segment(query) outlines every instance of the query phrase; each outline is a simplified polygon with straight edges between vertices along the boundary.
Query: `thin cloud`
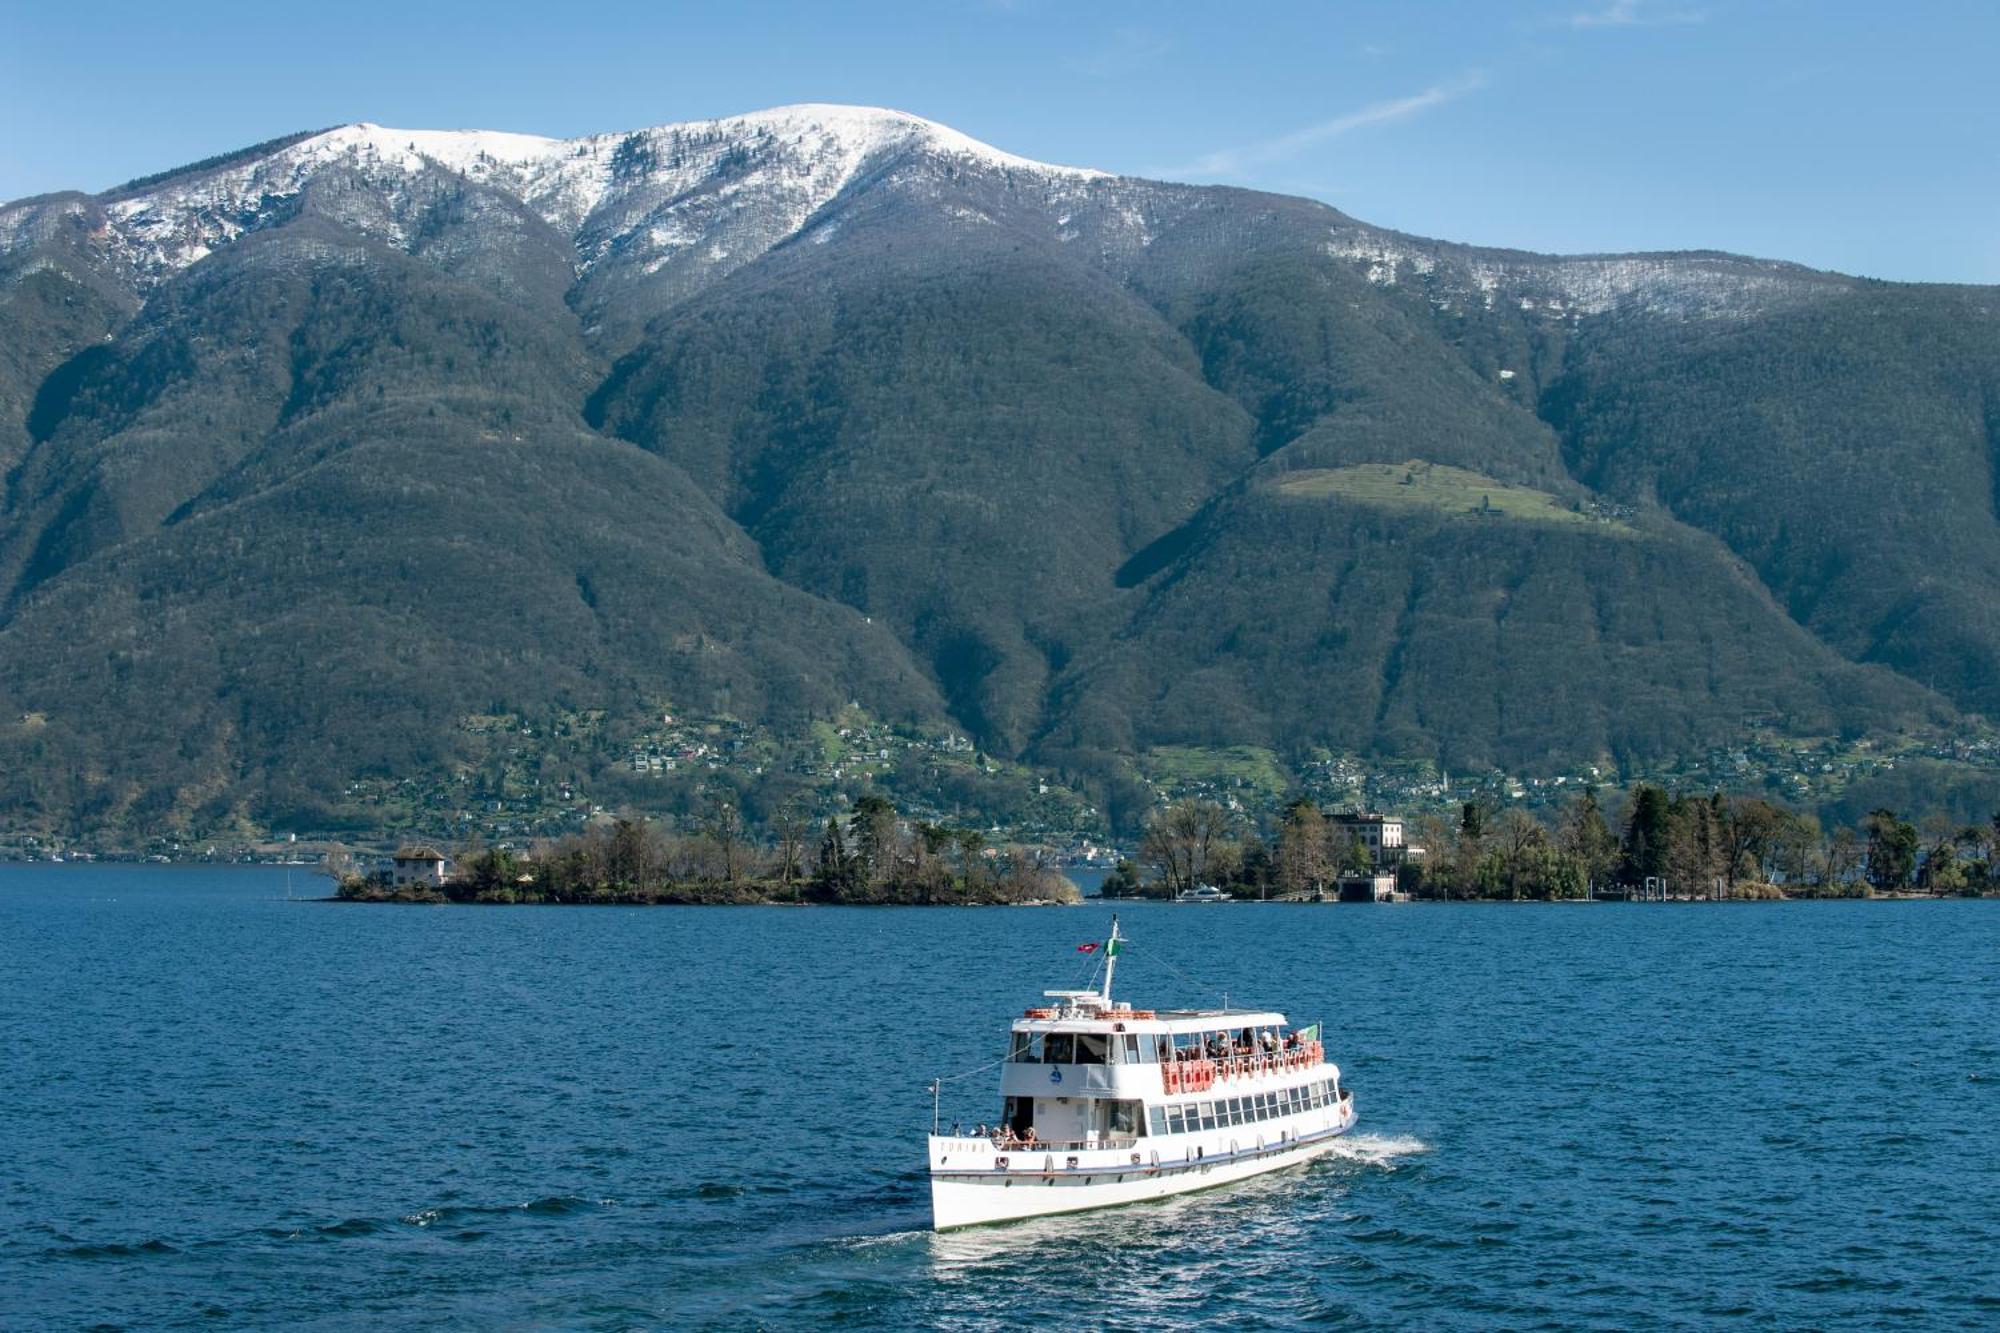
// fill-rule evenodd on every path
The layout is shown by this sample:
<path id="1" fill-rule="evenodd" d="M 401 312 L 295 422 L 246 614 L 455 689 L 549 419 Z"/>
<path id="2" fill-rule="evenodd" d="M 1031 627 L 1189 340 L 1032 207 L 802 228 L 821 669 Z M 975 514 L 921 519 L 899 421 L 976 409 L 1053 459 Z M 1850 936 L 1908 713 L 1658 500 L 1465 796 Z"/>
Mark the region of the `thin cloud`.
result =
<path id="1" fill-rule="evenodd" d="M 1662 11 L 1647 7 L 1644 0 L 1612 0 L 1609 4 L 1599 9 L 1581 11 L 1570 15 L 1566 21 L 1568 26 L 1579 29 L 1640 27 L 1696 24 L 1706 22 L 1706 13 L 1698 11 Z"/>
<path id="2" fill-rule="evenodd" d="M 1105 47 L 1095 52 L 1066 58 L 1064 64 L 1074 72 L 1095 78 L 1113 78 L 1132 73 L 1164 56 L 1172 49 L 1172 42 L 1156 33 L 1137 29 L 1121 29 Z"/>
<path id="3" fill-rule="evenodd" d="M 1241 176 L 1248 170 L 1293 158 L 1308 149 L 1359 130 L 1406 120 L 1455 101 L 1485 86 L 1485 76 L 1476 74 L 1451 83 L 1439 84 L 1404 97 L 1375 102 L 1333 118 L 1267 140 L 1214 151 L 1190 163 L 1156 169 L 1152 174 L 1167 176 Z"/>

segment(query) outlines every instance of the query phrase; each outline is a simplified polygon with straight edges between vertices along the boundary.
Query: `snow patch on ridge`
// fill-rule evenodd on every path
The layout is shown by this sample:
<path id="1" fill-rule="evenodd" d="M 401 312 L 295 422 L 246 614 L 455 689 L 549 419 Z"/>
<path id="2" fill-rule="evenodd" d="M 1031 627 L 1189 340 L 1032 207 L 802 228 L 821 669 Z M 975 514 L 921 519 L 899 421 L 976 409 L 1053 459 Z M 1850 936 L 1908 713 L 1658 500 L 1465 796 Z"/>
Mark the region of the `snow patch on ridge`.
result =
<path id="1" fill-rule="evenodd" d="M 1434 304 L 1448 309 L 1455 300 L 1476 301 L 1490 310 L 1503 292 L 1524 312 L 1538 311 L 1552 317 L 1578 317 L 1628 309 L 1671 318 L 1726 318 L 1747 316 L 1803 294 L 1844 289 L 1846 280 L 1783 263 L 1711 254 L 1668 254 L 1612 256 L 1541 256 L 1423 244 L 1401 236 L 1365 228 L 1333 228 L 1323 250 L 1330 256 L 1360 265 L 1369 282 L 1390 287 L 1406 280 L 1424 282 Z"/>

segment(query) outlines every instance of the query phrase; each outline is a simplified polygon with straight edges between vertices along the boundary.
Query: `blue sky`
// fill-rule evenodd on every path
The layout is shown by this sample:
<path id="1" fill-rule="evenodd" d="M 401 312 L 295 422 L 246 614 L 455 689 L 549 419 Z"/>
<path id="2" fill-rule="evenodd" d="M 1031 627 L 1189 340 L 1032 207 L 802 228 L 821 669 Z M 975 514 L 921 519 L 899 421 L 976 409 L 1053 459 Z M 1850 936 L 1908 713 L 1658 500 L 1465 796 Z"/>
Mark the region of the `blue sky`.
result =
<path id="1" fill-rule="evenodd" d="M 586 6 L 358 1 L 304 6 L 219 0 L 196 7 L 5 0 L 0 39 L 0 199 L 68 187 L 92 189 L 290 131 L 363 119 L 401 127 L 485 127 L 571 136 L 806 101 L 857 102 L 911 110 L 1023 155 L 1144 175 L 1224 182 L 1321 198 L 1362 219 L 1430 236 L 1553 251 L 1721 248 L 1893 279 L 2000 282 L 2000 6 L 1988 3 L 1694 0 L 1553 0 L 1549 3 L 1177 3 L 1173 0 L 947 0 L 932 4 L 740 3 L 699 6 L 613 1 Z"/>

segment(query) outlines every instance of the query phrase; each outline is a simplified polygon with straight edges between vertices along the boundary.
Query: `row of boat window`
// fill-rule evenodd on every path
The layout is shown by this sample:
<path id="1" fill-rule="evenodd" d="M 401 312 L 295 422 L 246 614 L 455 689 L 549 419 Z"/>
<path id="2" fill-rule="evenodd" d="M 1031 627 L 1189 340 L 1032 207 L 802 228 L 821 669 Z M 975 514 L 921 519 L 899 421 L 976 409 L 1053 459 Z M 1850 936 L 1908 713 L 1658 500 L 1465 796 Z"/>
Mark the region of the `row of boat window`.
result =
<path id="1" fill-rule="evenodd" d="M 1144 1037 L 1129 1033 L 1014 1033 L 1010 1060 L 1017 1063 L 1082 1064 L 1127 1064 L 1165 1062 L 1191 1058 L 1222 1058 L 1297 1049 L 1302 1040 L 1300 1033 L 1284 1034 L 1272 1028 L 1245 1028 L 1238 1031 L 1217 1031 Z"/>
<path id="2" fill-rule="evenodd" d="M 1336 1098 L 1335 1081 L 1328 1079 L 1290 1088 L 1233 1097 L 1178 1103 L 1150 1108 L 1150 1130 L 1155 1135 L 1197 1132 L 1261 1122 L 1268 1119 L 1296 1114 L 1328 1105 Z"/>

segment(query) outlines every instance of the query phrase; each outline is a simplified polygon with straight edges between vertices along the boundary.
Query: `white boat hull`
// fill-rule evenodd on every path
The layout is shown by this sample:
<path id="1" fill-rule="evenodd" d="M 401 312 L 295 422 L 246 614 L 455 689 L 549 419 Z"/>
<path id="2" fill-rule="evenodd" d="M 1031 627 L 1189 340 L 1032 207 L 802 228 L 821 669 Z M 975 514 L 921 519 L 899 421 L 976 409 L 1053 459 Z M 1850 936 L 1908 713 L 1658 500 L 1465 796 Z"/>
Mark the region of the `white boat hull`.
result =
<path id="1" fill-rule="evenodd" d="M 939 1170 L 940 1149 L 963 1141 L 933 1136 L 931 1143 L 933 1227 L 942 1230 L 1142 1202 L 1207 1189 L 1302 1164 L 1331 1151 L 1356 1120 L 1351 1101 L 1330 1126 L 1316 1133 L 1267 1146 L 1205 1154 L 1188 1162 L 1179 1149 L 1153 1166 L 1151 1152 L 1141 1153 L 1141 1163 L 1085 1164 L 1073 1169 L 1060 1166 L 1068 1157 L 1054 1154 L 1055 1169 Z M 1009 1166 L 1020 1167 L 1046 1160 L 1042 1152 L 1011 1153 Z"/>

